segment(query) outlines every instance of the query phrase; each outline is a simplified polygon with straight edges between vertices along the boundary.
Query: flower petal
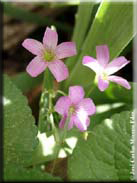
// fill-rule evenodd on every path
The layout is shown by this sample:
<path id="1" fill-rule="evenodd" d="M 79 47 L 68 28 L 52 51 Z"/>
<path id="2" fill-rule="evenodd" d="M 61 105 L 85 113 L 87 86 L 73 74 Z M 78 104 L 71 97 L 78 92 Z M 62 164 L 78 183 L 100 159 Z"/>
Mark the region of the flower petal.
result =
<path id="1" fill-rule="evenodd" d="M 128 81 L 127 80 L 122 78 L 123 77 L 115 76 L 109 76 L 108 78 L 109 80 L 118 84 L 128 89 L 131 89 L 131 87 Z"/>
<path id="2" fill-rule="evenodd" d="M 67 117 L 67 115 L 64 115 L 59 124 L 60 129 L 61 128 L 65 128 L 64 127 Z M 74 120 L 74 116 L 71 116 L 70 121 L 68 125 L 68 130 L 69 130 L 73 127 L 74 123 L 73 124 Z"/>
<path id="3" fill-rule="evenodd" d="M 64 115 L 61 120 L 59 124 L 59 128 L 64 128 L 64 127 L 67 117 L 68 116 Z"/>
<path id="4" fill-rule="evenodd" d="M 44 48 L 41 42 L 38 41 L 33 39 L 25 39 L 22 44 L 22 46 L 32 53 L 32 54 L 37 55 L 42 55 L 44 50 Z"/>
<path id="5" fill-rule="evenodd" d="M 99 45 L 101 46 L 96 46 L 96 51 L 97 59 L 99 63 L 102 67 L 105 67 L 109 61 L 109 50 L 107 45 Z"/>
<path id="6" fill-rule="evenodd" d="M 75 116 L 73 114 L 70 119 L 70 121 L 68 125 L 68 130 L 69 130 L 74 126 L 74 122 Z"/>
<path id="7" fill-rule="evenodd" d="M 86 124 L 87 128 L 90 124 L 90 119 L 91 118 L 87 117 Z"/>
<path id="8" fill-rule="evenodd" d="M 70 56 L 76 55 L 77 51 L 76 50 L 76 46 L 74 42 L 66 42 L 59 44 L 56 49 L 56 55 L 58 59 L 62 59 L 68 57 L 72 57 Z"/>
<path id="9" fill-rule="evenodd" d="M 47 26 L 43 39 L 43 44 L 50 49 L 53 49 L 53 51 L 56 47 L 57 46 L 58 38 L 57 32 L 53 30 L 48 27 Z"/>
<path id="10" fill-rule="evenodd" d="M 127 60 L 124 56 L 119 56 L 121 57 L 116 58 L 109 63 L 106 68 L 107 75 L 108 73 L 109 75 L 115 73 L 116 72 L 125 66 L 129 63 L 131 62 Z"/>
<path id="11" fill-rule="evenodd" d="M 89 124 L 90 124 L 89 121 L 88 116 L 80 113 L 76 115 L 74 119 L 74 125 L 78 128 L 79 128 L 80 131 L 86 131 Z"/>
<path id="12" fill-rule="evenodd" d="M 71 104 L 71 101 L 68 96 L 64 96 L 60 97 L 56 103 L 55 107 L 55 111 L 62 115 L 67 115 L 68 113 L 69 108 Z"/>
<path id="13" fill-rule="evenodd" d="M 96 73 L 100 73 L 102 71 L 102 67 L 100 65 L 97 60 L 92 57 L 88 56 L 84 56 L 82 62 L 82 64 L 88 67 L 94 71 Z"/>
<path id="14" fill-rule="evenodd" d="M 36 77 L 37 76 L 45 70 L 47 66 L 47 63 L 42 60 L 39 56 L 38 56 L 34 58 L 29 64 L 26 69 L 26 70 L 28 73 L 29 74 L 33 77 Z"/>
<path id="15" fill-rule="evenodd" d="M 77 104 L 79 102 L 83 99 L 85 93 L 84 92 L 83 88 L 80 86 L 72 86 L 70 87 L 69 88 L 69 96 L 71 100 L 71 101 L 73 104 Z"/>
<path id="16" fill-rule="evenodd" d="M 88 98 L 84 98 L 86 99 L 82 99 L 82 100 L 78 105 L 78 111 L 84 111 L 88 114 L 86 115 L 92 115 L 96 112 L 96 108 L 94 103 L 93 103 L 92 99 Z"/>
<path id="17" fill-rule="evenodd" d="M 100 91 L 104 91 L 108 86 L 109 85 L 109 81 L 107 80 L 103 80 L 100 75 L 98 78 L 98 89 L 99 87 Z"/>
<path id="18" fill-rule="evenodd" d="M 58 60 L 51 62 L 49 62 L 48 66 L 50 70 L 58 82 L 59 82 L 66 79 L 67 78 L 69 74 L 68 70 L 66 66 L 62 61 Z"/>

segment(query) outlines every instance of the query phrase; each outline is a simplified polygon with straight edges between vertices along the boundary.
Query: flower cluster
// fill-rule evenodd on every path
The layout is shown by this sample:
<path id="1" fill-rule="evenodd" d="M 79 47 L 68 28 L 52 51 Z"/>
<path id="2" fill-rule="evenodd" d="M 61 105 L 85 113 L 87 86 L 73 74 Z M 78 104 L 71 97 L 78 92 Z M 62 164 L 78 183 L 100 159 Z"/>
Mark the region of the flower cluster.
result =
<path id="1" fill-rule="evenodd" d="M 43 43 L 33 39 L 26 39 L 22 44 L 27 50 L 36 55 L 32 61 L 28 65 L 26 70 L 32 77 L 36 77 L 41 73 L 47 68 L 51 71 L 58 83 L 59 82 L 65 80 L 69 75 L 68 69 L 61 59 L 63 59 L 77 54 L 75 42 L 65 42 L 57 45 L 58 41 L 58 37 L 57 32 L 47 27 L 43 39 Z M 55 111 L 62 115 L 62 118 L 59 125 L 60 128 L 63 128 L 67 118 L 69 117 L 70 120 L 68 126 L 68 130 L 75 126 L 81 131 L 85 131 L 90 124 L 90 120 L 89 116 L 95 114 L 96 109 L 95 105 L 92 100 L 93 99 L 88 98 L 84 98 L 84 89 L 80 86 L 71 86 L 69 89 L 69 95 L 60 97 L 57 102 L 55 106 Z M 123 56 L 113 59 L 109 64 L 109 50 L 107 45 L 100 45 L 96 47 L 96 51 L 97 59 L 90 56 L 84 56 L 82 62 L 83 65 L 88 67 L 96 73 L 96 77 L 98 81 L 98 87 L 101 92 L 108 88 L 110 81 L 117 83 L 126 88 L 129 89 L 131 88 L 127 80 L 123 79 L 124 78 L 117 76 L 111 74 L 113 74 L 128 64 L 130 62 Z"/>

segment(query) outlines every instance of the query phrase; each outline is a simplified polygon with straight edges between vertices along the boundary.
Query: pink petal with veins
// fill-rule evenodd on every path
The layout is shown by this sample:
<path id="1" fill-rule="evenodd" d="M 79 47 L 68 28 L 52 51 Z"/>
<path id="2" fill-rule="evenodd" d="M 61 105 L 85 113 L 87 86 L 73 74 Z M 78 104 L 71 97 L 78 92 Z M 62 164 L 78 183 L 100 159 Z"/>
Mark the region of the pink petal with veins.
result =
<path id="1" fill-rule="evenodd" d="M 109 50 L 107 45 L 98 45 L 100 46 L 96 46 L 96 51 L 97 59 L 100 65 L 101 65 L 104 69 L 107 64 L 108 64 L 109 60 Z"/>
<path id="2" fill-rule="evenodd" d="M 57 46 L 58 38 L 57 32 L 53 30 L 48 27 L 47 27 L 43 38 L 43 42 L 44 46 L 45 46 L 50 49 L 55 50 L 56 46 Z"/>
<path id="3" fill-rule="evenodd" d="M 42 60 L 39 56 L 36 56 L 29 64 L 26 69 L 26 70 L 29 74 L 30 75 L 33 77 L 35 77 L 42 73 L 46 68 L 47 67 L 47 63 Z"/>
<path id="4" fill-rule="evenodd" d="M 86 125 L 89 125 L 89 121 L 88 116 L 82 116 L 81 114 L 77 114 L 74 119 L 74 125 L 78 128 L 79 128 L 80 131 L 86 131 L 88 126 Z"/>
<path id="5" fill-rule="evenodd" d="M 82 64 L 88 67 L 94 71 L 96 73 L 100 73 L 102 71 L 102 67 L 100 65 L 97 60 L 92 57 L 88 56 L 84 56 L 82 62 Z"/>
<path id="6" fill-rule="evenodd" d="M 94 103 L 93 103 L 92 99 L 88 98 L 86 98 L 82 99 L 82 100 L 78 105 L 78 111 L 81 110 L 81 111 L 85 111 L 87 114 L 88 115 L 92 115 L 96 112 L 96 108 Z"/>
<path id="7" fill-rule="evenodd" d="M 84 96 L 85 93 L 84 92 L 83 88 L 80 86 L 72 86 L 70 87 L 69 88 L 69 98 L 70 98 L 72 103 L 75 104 L 76 104 L 82 100 Z"/>
<path id="8" fill-rule="evenodd" d="M 131 87 L 128 81 L 127 80 L 122 78 L 123 77 L 115 76 L 109 76 L 108 78 L 109 80 L 118 84 L 126 88 L 127 89 L 131 89 Z"/>
<path id="9" fill-rule="evenodd" d="M 67 96 L 63 96 L 59 98 L 55 106 L 55 111 L 62 115 L 64 115 L 68 114 L 68 111 L 71 104 L 71 101 L 69 97 Z"/>
<path id="10" fill-rule="evenodd" d="M 73 114 L 70 119 L 70 121 L 68 125 L 68 129 L 69 131 L 72 127 L 73 129 L 74 123 L 75 116 Z"/>
<path id="11" fill-rule="evenodd" d="M 76 50 L 76 46 L 74 42 L 65 42 L 60 44 L 59 44 L 56 49 L 56 55 L 58 59 L 62 59 L 68 57 L 70 57 L 76 55 L 77 51 Z"/>
<path id="12" fill-rule="evenodd" d="M 56 61 L 49 62 L 48 65 L 49 68 L 52 73 L 57 81 L 60 82 L 64 80 L 68 77 L 69 73 L 67 68 L 65 64 L 61 61 L 59 60 L 54 60 Z"/>
<path id="13" fill-rule="evenodd" d="M 37 55 L 42 55 L 44 51 L 44 48 L 41 42 L 38 41 L 33 39 L 25 39 L 22 44 L 22 46 L 32 53 L 32 54 Z"/>
<path id="14" fill-rule="evenodd" d="M 67 117 L 68 116 L 64 115 L 61 120 L 59 124 L 59 128 L 64 128 L 64 127 Z"/>
<path id="15" fill-rule="evenodd" d="M 106 68 L 106 71 L 108 75 L 110 75 L 116 72 L 125 66 L 129 63 L 131 62 L 127 60 L 124 56 L 119 56 L 121 57 L 116 58 L 109 63 Z"/>

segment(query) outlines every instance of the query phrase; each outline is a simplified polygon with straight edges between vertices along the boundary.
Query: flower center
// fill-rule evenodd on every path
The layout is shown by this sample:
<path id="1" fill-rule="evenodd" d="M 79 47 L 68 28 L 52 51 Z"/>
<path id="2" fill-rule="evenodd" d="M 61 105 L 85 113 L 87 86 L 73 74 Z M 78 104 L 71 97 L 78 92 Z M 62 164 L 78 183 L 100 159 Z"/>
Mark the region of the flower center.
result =
<path id="1" fill-rule="evenodd" d="M 69 111 L 71 114 L 75 113 L 75 109 L 76 111 L 75 106 L 70 106 Z"/>
<path id="2" fill-rule="evenodd" d="M 108 74 L 104 72 L 103 74 L 102 72 L 102 79 L 104 80 L 108 80 Z"/>
<path id="3" fill-rule="evenodd" d="M 44 60 L 49 62 L 53 60 L 55 55 L 54 56 L 53 52 L 49 51 L 45 51 L 44 56 Z"/>

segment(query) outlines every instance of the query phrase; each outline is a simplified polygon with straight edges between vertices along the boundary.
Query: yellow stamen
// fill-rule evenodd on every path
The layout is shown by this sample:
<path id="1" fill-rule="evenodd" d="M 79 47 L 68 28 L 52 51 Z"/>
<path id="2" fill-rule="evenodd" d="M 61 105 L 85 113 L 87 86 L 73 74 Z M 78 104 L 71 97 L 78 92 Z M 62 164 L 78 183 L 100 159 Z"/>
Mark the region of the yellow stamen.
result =
<path id="1" fill-rule="evenodd" d="M 72 115 L 75 111 L 75 106 L 70 106 L 69 111 Z"/>
<path id="2" fill-rule="evenodd" d="M 51 51 L 46 51 L 44 54 L 44 60 L 48 62 L 52 61 L 53 60 L 55 56 L 54 55 Z"/>
<path id="3" fill-rule="evenodd" d="M 102 75 L 102 79 L 104 80 L 108 80 L 108 74 L 104 72 Z"/>

